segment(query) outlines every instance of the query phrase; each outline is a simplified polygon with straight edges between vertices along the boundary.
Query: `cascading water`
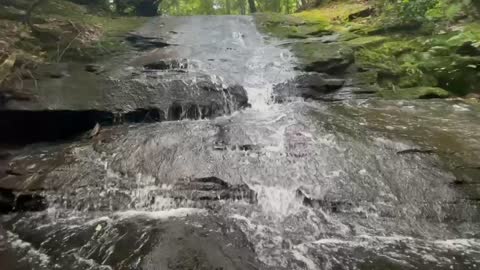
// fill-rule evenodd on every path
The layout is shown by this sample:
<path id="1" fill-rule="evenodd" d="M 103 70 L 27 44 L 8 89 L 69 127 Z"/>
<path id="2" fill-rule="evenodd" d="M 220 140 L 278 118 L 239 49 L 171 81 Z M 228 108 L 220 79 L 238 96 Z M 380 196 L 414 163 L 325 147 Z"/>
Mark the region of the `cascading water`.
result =
<path id="1" fill-rule="evenodd" d="M 443 160 L 428 151 L 419 151 L 420 143 L 410 141 L 409 130 L 420 122 L 435 123 L 445 106 L 423 107 L 422 118 L 407 113 L 421 107 L 415 103 L 348 102 L 332 104 L 296 100 L 279 104 L 273 103 L 274 85 L 288 81 L 298 75 L 294 70 L 295 60 L 288 50 L 275 44 L 258 33 L 252 18 L 239 16 L 205 17 L 156 18 L 139 31 L 150 36 L 172 33 L 169 42 L 175 46 L 155 50 L 142 57 L 167 56 L 171 59 L 182 59 L 183 66 L 170 65 L 183 71 L 174 74 L 186 82 L 195 82 L 206 74 L 218 86 L 242 85 L 248 93 L 250 108 L 212 119 L 172 121 L 105 128 L 99 138 L 72 143 L 32 146 L 17 162 L 19 167 L 31 168 L 48 165 L 48 174 L 28 179 L 48 198 L 50 209 L 41 212 L 12 214 L 2 218 L 18 269 L 347 269 L 477 269 L 480 264 L 480 216 L 477 203 L 453 187 L 457 177 L 443 167 Z M 478 114 L 462 111 L 461 119 L 478 120 Z M 465 126 L 455 121 L 459 126 L 445 124 L 443 128 L 451 131 Z M 469 139 L 479 143 L 478 132 Z M 392 129 L 399 130 L 398 136 L 387 133 Z M 432 131 L 427 129 L 421 135 L 431 136 Z M 395 115 L 402 111 L 405 121 Z"/>

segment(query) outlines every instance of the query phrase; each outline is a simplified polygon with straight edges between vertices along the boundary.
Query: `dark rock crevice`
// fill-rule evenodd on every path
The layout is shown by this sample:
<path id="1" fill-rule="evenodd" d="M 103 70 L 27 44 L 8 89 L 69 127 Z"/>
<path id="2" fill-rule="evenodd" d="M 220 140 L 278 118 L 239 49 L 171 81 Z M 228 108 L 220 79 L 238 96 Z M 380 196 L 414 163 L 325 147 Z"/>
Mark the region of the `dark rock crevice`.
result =
<path id="1" fill-rule="evenodd" d="M 112 112 L 91 110 L 85 111 L 69 111 L 65 110 L 53 111 L 16 111 L 14 110 L 0 111 L 0 141 L 7 144 L 25 144 L 38 142 L 53 141 L 71 139 L 81 134 L 94 128 L 97 123 L 101 125 L 110 125 L 127 122 L 129 123 L 150 122 L 162 121 L 166 120 L 165 114 L 161 111 L 157 109 L 138 109 L 129 113 L 116 114 Z"/>
<path id="2" fill-rule="evenodd" d="M 155 37 L 151 37 L 139 35 L 140 34 L 130 33 L 125 39 L 134 47 L 140 50 L 149 50 L 157 48 L 161 48 L 166 47 L 172 45 L 167 43 L 163 40 L 163 39 Z"/>
<path id="3" fill-rule="evenodd" d="M 204 177 L 206 178 L 184 179 L 179 180 L 174 186 L 174 191 L 169 195 L 172 197 L 179 200 L 206 201 L 231 200 L 244 200 L 250 203 L 257 203 L 257 196 L 256 192 L 250 189 L 247 184 L 233 185 L 228 183 L 217 177 Z"/>
<path id="4" fill-rule="evenodd" d="M 0 214 L 7 214 L 13 212 L 41 211 L 47 209 L 48 205 L 46 201 L 45 197 L 39 194 L 35 194 L 23 193 L 17 194 L 12 190 L 0 188 Z"/>

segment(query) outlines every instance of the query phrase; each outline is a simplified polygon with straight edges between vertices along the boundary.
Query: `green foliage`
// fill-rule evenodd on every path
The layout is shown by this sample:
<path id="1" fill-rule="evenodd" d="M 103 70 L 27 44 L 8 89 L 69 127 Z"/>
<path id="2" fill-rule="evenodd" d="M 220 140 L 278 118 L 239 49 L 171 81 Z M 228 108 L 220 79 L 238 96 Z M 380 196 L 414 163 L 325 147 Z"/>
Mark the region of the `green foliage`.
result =
<path id="1" fill-rule="evenodd" d="M 400 5 L 400 14 L 404 19 L 409 20 L 416 21 L 423 20 L 428 10 L 432 8 L 436 5 L 438 0 L 401 0 Z"/>
<path id="2" fill-rule="evenodd" d="M 401 100 L 410 99 L 417 99 L 440 98 L 446 98 L 450 96 L 449 92 L 441 88 L 435 87 L 410 87 L 412 88 L 393 89 L 380 91 L 380 96 L 387 99 L 403 99 Z"/>
<path id="3" fill-rule="evenodd" d="M 446 20 L 451 21 L 453 20 L 463 13 L 465 6 L 468 6 L 468 1 L 457 1 L 453 2 L 449 0 L 438 0 L 435 6 L 434 6 L 426 12 L 426 17 L 430 20 L 435 21 Z"/>
<path id="4" fill-rule="evenodd" d="M 480 1 L 476 0 L 378 0 L 379 6 L 386 14 L 386 17 L 393 18 L 397 17 L 402 21 L 412 22 L 413 21 L 419 22 L 430 21 L 453 21 L 462 16 L 468 14 L 472 14 L 474 10 L 480 8 Z"/>
<path id="5" fill-rule="evenodd" d="M 160 7 L 163 14 L 174 15 L 217 15 L 234 14 L 238 15 L 243 14 L 249 14 L 249 0 L 163 0 Z M 257 11 L 262 12 L 273 12 L 289 14 L 297 10 L 299 6 L 298 0 L 256 0 L 255 3 Z"/>

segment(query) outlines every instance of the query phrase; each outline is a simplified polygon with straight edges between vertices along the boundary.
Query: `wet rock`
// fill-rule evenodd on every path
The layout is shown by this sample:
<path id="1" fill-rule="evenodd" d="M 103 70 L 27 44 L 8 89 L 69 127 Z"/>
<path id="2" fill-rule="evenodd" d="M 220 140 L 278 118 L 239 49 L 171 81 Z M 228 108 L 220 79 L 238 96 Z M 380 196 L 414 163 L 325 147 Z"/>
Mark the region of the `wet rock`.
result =
<path id="1" fill-rule="evenodd" d="M 331 75 L 340 74 L 346 71 L 354 61 L 353 50 L 350 48 L 337 43 L 310 42 L 308 43 L 295 43 L 292 47 L 292 49 L 301 63 L 301 64 L 298 68 L 302 70 L 331 74 Z"/>
<path id="2" fill-rule="evenodd" d="M 298 76 L 293 80 L 283 84 L 277 85 L 274 88 L 275 98 L 278 103 L 284 100 L 289 97 L 302 97 L 307 99 L 311 99 L 320 100 L 325 97 L 326 94 L 333 92 L 341 88 L 345 83 L 345 79 L 336 78 L 329 76 L 325 74 L 315 73 L 311 73 Z"/>
<path id="3" fill-rule="evenodd" d="M 296 194 L 297 199 L 301 201 L 303 205 L 312 208 L 319 208 L 328 210 L 334 213 L 336 212 L 340 212 L 344 211 L 353 207 L 353 203 L 346 201 L 340 201 L 320 199 L 317 199 L 310 196 L 301 189 L 297 189 Z"/>
<path id="4" fill-rule="evenodd" d="M 198 74 L 194 76 L 181 76 L 177 73 L 149 74 L 130 72 L 114 78 L 107 73 L 96 74 L 85 70 L 85 64 L 64 64 L 41 65 L 34 72 L 33 78 L 22 80 L 23 89 L 6 92 L 2 91 L 0 107 L 0 129 L 7 131 L 1 133 L 0 137 L 13 139 L 20 138 L 26 138 L 33 133 L 36 141 L 48 138 L 54 139 L 65 138 L 92 129 L 97 122 L 101 124 L 115 124 L 125 122 L 155 121 L 209 118 L 231 113 L 248 105 L 248 98 L 244 88 L 237 85 L 226 87 L 212 81 L 210 76 L 203 74 Z M 20 95 L 25 98 L 14 98 Z"/>
<path id="5" fill-rule="evenodd" d="M 202 228 L 195 228 L 190 225 L 186 225 L 180 221 L 169 222 L 165 229 L 170 233 L 161 235 L 157 243 L 143 262 L 144 269 L 154 269 L 161 265 L 166 269 L 264 269 L 266 268 L 257 261 L 252 245 L 236 224 L 218 218 L 206 217 L 201 220 L 203 225 Z"/>
<path id="6" fill-rule="evenodd" d="M 103 66 L 98 64 L 87 64 L 85 67 L 85 71 L 94 73 L 98 74 L 104 72 L 105 70 Z"/>
<path id="7" fill-rule="evenodd" d="M 46 257 L 56 259 L 37 262 L 35 257 L 19 256 L 16 263 L 28 266 L 21 269 L 33 269 L 40 263 L 47 269 L 90 269 L 94 270 L 111 269 L 123 270 L 136 269 L 152 270 L 159 269 L 226 269 L 242 269 L 246 270 L 269 269 L 258 260 L 253 246 L 237 224 L 221 217 L 206 214 L 200 210 L 198 214 L 182 215 L 182 210 L 169 210 L 150 213 L 132 211 L 95 219 L 73 218 L 64 222 L 51 222 L 47 215 L 25 216 L 14 227 L 11 222 L 5 225 L 5 229 L 13 232 L 11 242 L 15 241 L 23 245 L 16 245 L 14 252 L 19 255 L 28 254 L 34 247 L 42 245 L 41 254 Z M 16 235 L 22 236 L 17 239 Z"/>
<path id="8" fill-rule="evenodd" d="M 469 200 L 474 201 L 480 201 L 480 167 L 474 166 L 464 166 L 453 169 L 453 173 L 455 176 L 455 180 L 451 184 L 464 193 Z"/>
<path id="9" fill-rule="evenodd" d="M 166 47 L 171 45 L 167 43 L 163 40 L 163 39 L 155 37 L 143 36 L 138 34 L 132 33 L 125 38 L 134 47 L 141 50 L 148 50 L 157 48 L 161 48 Z"/>
<path id="10" fill-rule="evenodd" d="M 179 180 L 173 187 L 174 191 L 172 192 L 171 196 L 177 199 L 186 199 L 194 201 L 206 201 L 229 200 L 244 200 L 250 203 L 256 203 L 257 199 L 257 194 L 245 184 L 239 185 L 231 185 L 224 181 L 216 177 L 205 177 L 207 178 L 185 179 Z"/>
<path id="11" fill-rule="evenodd" d="M 181 70 L 188 69 L 189 65 L 187 60 L 185 59 L 177 60 L 179 59 L 170 59 L 168 60 L 158 60 L 144 65 L 144 68 L 148 69 L 161 70 L 166 70 L 179 69 Z"/>
<path id="12" fill-rule="evenodd" d="M 246 91 L 245 88 L 240 85 L 235 85 L 227 88 L 226 94 L 229 95 L 232 100 L 232 101 L 236 103 L 238 108 L 244 108 L 249 106 L 248 100 L 248 96 Z"/>

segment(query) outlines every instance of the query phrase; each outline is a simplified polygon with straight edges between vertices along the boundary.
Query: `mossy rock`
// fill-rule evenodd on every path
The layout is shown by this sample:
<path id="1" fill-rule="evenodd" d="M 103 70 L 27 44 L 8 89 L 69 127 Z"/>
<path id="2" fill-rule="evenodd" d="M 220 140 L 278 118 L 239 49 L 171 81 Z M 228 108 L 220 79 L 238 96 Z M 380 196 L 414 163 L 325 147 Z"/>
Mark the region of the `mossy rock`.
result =
<path id="1" fill-rule="evenodd" d="M 326 29 L 326 25 L 319 23 L 308 23 L 294 16 L 271 13 L 260 13 L 255 15 L 255 20 L 259 28 L 262 32 L 267 33 L 278 38 L 298 38 L 302 39 L 315 36 L 321 36 L 327 34 L 331 34 L 332 32 Z"/>
<path id="2" fill-rule="evenodd" d="M 389 40 L 389 38 L 384 36 L 363 36 L 365 37 L 360 37 L 353 39 L 347 41 L 346 44 L 347 44 L 354 47 L 366 47 L 380 44 L 388 40 Z"/>
<path id="3" fill-rule="evenodd" d="M 453 53 L 447 56 L 433 56 L 422 60 L 419 65 L 419 68 L 425 72 L 433 75 L 438 81 L 438 86 L 442 87 L 458 95 L 465 95 L 471 92 L 478 91 L 480 88 L 480 57 L 461 56 Z"/>
<path id="4" fill-rule="evenodd" d="M 356 52 L 356 64 L 361 67 L 368 69 L 375 69 L 378 73 L 378 82 L 382 87 L 391 88 L 394 86 L 402 88 L 407 88 L 419 86 L 437 86 L 437 81 L 435 77 L 431 75 L 428 71 L 422 70 L 420 66 L 422 61 L 420 56 L 427 47 L 417 40 L 401 39 L 382 42 L 379 46 L 374 44 L 369 47 L 365 46 L 360 50 Z"/>
<path id="5" fill-rule="evenodd" d="M 353 82 L 354 85 L 363 86 L 361 87 L 368 86 L 373 86 L 377 84 L 378 80 L 378 72 L 374 70 L 364 70 L 366 71 L 362 71 L 356 72 L 351 75 Z"/>
<path id="6" fill-rule="evenodd" d="M 304 20 L 304 21 L 312 23 L 325 22 L 331 23 L 335 21 L 347 21 L 352 14 L 356 14 L 370 7 L 367 3 L 363 2 L 353 1 L 333 2 L 333 1 L 325 4 L 316 9 L 312 9 L 300 12 L 293 15 Z"/>
<path id="7" fill-rule="evenodd" d="M 381 42 L 374 47 L 368 48 L 363 48 L 356 52 L 356 59 L 358 63 L 366 65 L 375 66 L 382 68 L 386 65 L 390 68 L 394 69 L 398 68 L 400 58 L 404 55 L 413 52 L 420 52 L 424 50 L 425 46 L 416 40 L 407 40 L 399 39 L 385 42 Z"/>
<path id="8" fill-rule="evenodd" d="M 345 24 L 346 28 L 344 28 L 350 32 L 365 36 L 371 35 L 375 35 L 375 33 L 381 33 L 384 26 L 383 24 L 378 21 L 378 19 L 375 21 L 371 21 L 367 24 L 368 23 L 353 23 L 351 22 L 347 24 Z"/>
<path id="9" fill-rule="evenodd" d="M 413 99 L 420 99 L 443 98 L 447 98 L 451 96 L 449 92 L 441 88 L 435 87 L 414 87 L 410 88 L 402 88 L 394 90 L 388 90 L 384 89 L 379 92 L 380 96 L 386 99 L 400 99 L 404 100 Z"/>
<path id="10" fill-rule="evenodd" d="M 301 69 L 308 71 L 322 72 L 330 74 L 336 74 L 345 71 L 354 61 L 353 51 L 350 47 L 337 43 L 310 42 L 311 43 L 297 43 L 292 46 L 293 51 L 301 63 Z"/>
<path id="11" fill-rule="evenodd" d="M 307 23 L 303 20 L 295 16 L 286 15 L 278 13 L 264 12 L 266 13 L 256 13 L 254 14 L 254 18 L 258 24 L 277 24 L 296 25 L 301 25 Z"/>

